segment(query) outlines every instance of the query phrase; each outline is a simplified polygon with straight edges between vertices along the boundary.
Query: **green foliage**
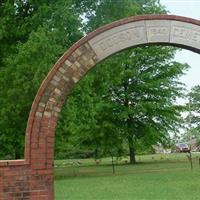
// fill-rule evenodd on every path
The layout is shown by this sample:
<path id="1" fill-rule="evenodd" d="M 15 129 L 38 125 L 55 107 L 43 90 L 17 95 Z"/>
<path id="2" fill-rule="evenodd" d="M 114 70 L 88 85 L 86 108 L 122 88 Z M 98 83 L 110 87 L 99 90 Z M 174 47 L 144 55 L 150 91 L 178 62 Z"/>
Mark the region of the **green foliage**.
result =
<path id="1" fill-rule="evenodd" d="M 187 125 L 186 129 L 187 128 L 186 132 L 183 136 L 185 140 L 197 139 L 197 141 L 200 145 L 200 87 L 198 84 L 197 86 L 193 87 L 189 93 L 188 92 L 188 97 L 189 101 L 187 105 L 187 108 L 188 114 L 185 120 L 185 121 Z"/>
<path id="2" fill-rule="evenodd" d="M 181 112 L 185 108 L 176 104 L 176 97 L 182 97 L 183 85 L 177 81 L 178 79 L 188 67 L 188 65 L 183 65 L 173 61 L 176 49 L 171 47 L 163 47 L 159 46 L 147 47 L 130 49 L 111 57 L 101 63 L 84 78 L 75 89 L 71 95 L 62 113 L 58 126 L 57 133 L 57 138 L 62 137 L 63 133 L 70 133 L 68 136 L 77 148 L 87 148 L 92 149 L 97 153 L 98 151 L 109 152 L 123 152 L 128 146 L 132 148 L 133 153 L 138 147 L 145 146 L 145 149 L 151 149 L 151 145 L 158 142 L 165 144 L 169 144 L 169 132 L 176 132 L 182 123 Z M 165 9 L 160 5 L 158 1 L 111 1 L 99 1 L 92 5 L 86 12 L 87 22 L 85 30 L 90 31 L 100 26 L 131 15 L 154 13 L 166 13 Z M 56 150 L 61 144 L 57 139 L 56 142 Z"/>
<path id="3" fill-rule="evenodd" d="M 4 3 L 0 4 L 0 8 L 5 15 L 1 18 L 0 24 L 2 24 L 0 34 L 1 32 L 0 43 L 1 41 L 0 54 L 1 61 L 0 72 L 0 103 L 1 107 L 0 116 L 0 145 L 1 147 L 0 158 L 4 158 L 4 155 L 8 155 L 9 158 L 16 158 L 23 157 L 24 136 L 26 124 L 31 105 L 35 95 L 40 85 L 50 68 L 69 46 L 79 39 L 82 35 L 80 30 L 81 26 L 81 20 L 79 17 L 80 14 L 73 8 L 74 4 L 72 1 L 62 1 L 56 2 L 42 1 L 19 1 L 15 2 L 7 1 Z"/>
<path id="4" fill-rule="evenodd" d="M 68 116 L 68 121 L 63 117 L 64 121 L 60 121 L 58 127 L 58 137 L 62 135 L 59 128 L 63 127 L 62 131 L 66 133 L 69 129 L 74 139 L 76 147 L 84 145 L 93 149 L 98 148 L 110 151 L 113 147 L 117 150 L 122 150 L 126 146 L 128 135 L 134 137 L 134 146 L 141 146 L 141 142 L 147 148 L 158 142 L 165 144 L 169 142 L 169 131 L 173 132 L 177 131 L 182 121 L 180 113 L 184 108 L 175 104 L 176 97 L 182 96 L 183 85 L 177 81 L 178 78 L 188 66 L 171 61 L 174 55 L 175 49 L 167 47 L 146 47 L 127 50 L 108 59 L 104 62 L 98 65 L 95 69 L 90 72 L 86 78 L 81 81 L 71 95 L 63 111 L 62 115 Z"/>
<path id="5" fill-rule="evenodd" d="M 160 4 L 158 0 L 139 0 L 141 1 L 133 0 L 128 0 L 124 1 L 118 0 L 119 1 L 113 0 L 100 0 L 93 4 L 92 3 L 93 8 L 86 12 L 86 16 L 88 20 L 87 27 L 86 25 L 86 30 L 89 31 L 93 30 L 101 26 L 112 22 L 119 19 L 135 15 L 154 14 L 162 14 L 166 13 L 164 7 Z"/>
<path id="6" fill-rule="evenodd" d="M 152 143 L 159 142 L 166 143 L 169 137 L 168 132 L 177 129 L 181 122 L 180 113 L 183 108 L 175 104 L 175 98 L 182 95 L 182 85 L 177 81 L 179 77 L 188 66 L 173 61 L 176 49 L 167 47 L 159 47 L 155 46 L 132 49 L 127 50 L 112 57 L 101 63 L 94 69 L 79 83 L 72 93 L 63 110 L 57 127 L 56 152 L 57 158 L 77 156 L 83 153 L 86 157 L 92 154 L 96 157 L 106 154 L 120 155 L 131 147 L 135 150 L 143 145 L 150 147 Z M 23 157 L 24 134 L 29 111 L 33 100 L 39 86 L 49 70 L 66 49 L 87 32 L 91 31 L 103 25 L 128 16 L 142 14 L 167 13 L 157 0 L 126 1 L 104 0 L 93 1 L 89 0 L 82 0 L 54 1 L 44 0 L 8 1 L 0 2 L 0 103 L 1 107 L 0 114 L 0 158 L 18 158 Z"/>

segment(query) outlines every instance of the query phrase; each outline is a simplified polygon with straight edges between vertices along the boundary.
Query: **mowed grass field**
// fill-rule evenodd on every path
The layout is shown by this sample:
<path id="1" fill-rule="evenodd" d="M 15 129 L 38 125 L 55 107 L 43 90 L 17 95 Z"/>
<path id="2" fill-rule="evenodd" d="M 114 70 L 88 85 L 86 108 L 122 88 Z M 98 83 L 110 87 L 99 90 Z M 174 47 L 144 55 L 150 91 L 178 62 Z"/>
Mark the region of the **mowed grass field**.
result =
<path id="1" fill-rule="evenodd" d="M 134 165 L 126 164 L 126 159 L 123 159 L 116 164 L 115 169 L 115 174 L 112 173 L 111 158 L 104 158 L 98 166 L 93 159 L 75 160 L 63 160 L 55 161 L 55 199 L 58 200 L 200 200 L 200 168 L 199 163 L 200 153 L 193 153 L 193 170 L 191 170 L 186 154 L 149 155 L 141 156 L 137 156 L 138 164 Z"/>

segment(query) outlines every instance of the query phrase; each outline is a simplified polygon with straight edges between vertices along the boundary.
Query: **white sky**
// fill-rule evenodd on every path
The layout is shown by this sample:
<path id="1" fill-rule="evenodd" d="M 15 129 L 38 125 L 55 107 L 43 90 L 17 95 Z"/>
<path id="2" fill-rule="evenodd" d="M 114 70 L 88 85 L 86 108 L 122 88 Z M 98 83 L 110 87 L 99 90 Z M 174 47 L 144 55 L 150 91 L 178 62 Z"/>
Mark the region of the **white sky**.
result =
<path id="1" fill-rule="evenodd" d="M 176 60 L 182 63 L 188 63 L 191 67 L 187 73 L 186 75 L 181 78 L 181 81 L 185 83 L 187 87 L 187 89 L 189 89 L 195 85 L 200 85 L 200 55 L 196 53 L 186 50 L 182 50 L 182 51 L 177 53 L 176 58 Z M 171 14 L 188 17 L 200 20 L 200 0 L 160 0 L 161 4 L 166 6 L 166 9 L 171 12 L 169 13 Z"/>

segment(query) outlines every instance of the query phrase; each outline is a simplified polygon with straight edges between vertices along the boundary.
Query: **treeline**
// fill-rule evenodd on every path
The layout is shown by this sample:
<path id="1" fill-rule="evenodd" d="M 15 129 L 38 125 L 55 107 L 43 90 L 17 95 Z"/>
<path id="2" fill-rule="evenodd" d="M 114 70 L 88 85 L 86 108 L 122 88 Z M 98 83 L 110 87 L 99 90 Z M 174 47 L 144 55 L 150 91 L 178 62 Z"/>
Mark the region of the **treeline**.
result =
<path id="1" fill-rule="evenodd" d="M 173 61 L 176 50 L 174 47 L 152 46 L 145 46 L 124 51 L 113 56 L 100 63 L 81 80 L 72 92 L 63 109 L 57 126 L 55 155 L 57 159 L 83 155 L 97 157 L 110 154 L 119 155 L 126 154 L 130 155 L 130 161 L 134 164 L 137 150 L 141 152 L 149 151 L 152 144 L 159 143 L 169 146 L 170 140 L 169 132 L 177 132 L 182 123 L 181 113 L 186 108 L 176 104 L 176 98 L 184 96 L 184 85 L 180 83 L 178 79 L 190 66 Z M 34 97 L 42 81 L 57 59 L 75 42 L 87 33 L 103 25 L 125 17 L 143 14 L 155 14 L 166 13 L 165 8 L 156 0 L 128 0 L 124 1 L 108 0 L 62 0 L 56 1 L 44 0 L 8 1 L 0 2 L 0 103 L 1 107 L 0 114 L 0 159 L 23 158 L 24 142 L 24 135 L 29 112 Z"/>

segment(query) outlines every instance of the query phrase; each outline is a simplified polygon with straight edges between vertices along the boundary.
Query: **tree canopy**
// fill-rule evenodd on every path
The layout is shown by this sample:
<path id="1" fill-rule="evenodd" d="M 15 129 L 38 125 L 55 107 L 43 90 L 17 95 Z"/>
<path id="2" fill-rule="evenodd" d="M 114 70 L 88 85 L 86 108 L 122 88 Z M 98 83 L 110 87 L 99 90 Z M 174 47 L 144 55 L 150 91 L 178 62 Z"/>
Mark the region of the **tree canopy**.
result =
<path id="1" fill-rule="evenodd" d="M 183 85 L 177 80 L 189 66 L 172 61 L 177 50 L 173 47 L 153 46 L 146 46 L 127 50 L 117 54 L 97 65 L 77 86 L 72 92 L 62 112 L 56 131 L 56 157 L 68 158 L 73 153 L 86 151 L 90 155 L 97 157 L 103 154 L 115 151 L 117 155 L 128 149 L 131 157 L 131 163 L 135 162 L 135 154 L 139 146 L 149 147 L 157 142 L 167 143 L 169 139 L 169 131 L 176 131 L 181 122 L 181 112 L 184 108 L 175 104 L 175 100 L 182 95 Z M 30 107 L 39 86 L 49 70 L 64 51 L 85 34 L 103 25 L 125 17 L 141 14 L 167 13 L 165 9 L 157 0 L 143 0 L 139 1 L 133 0 L 122 1 L 108 0 L 100 0 L 96 1 L 88 0 L 50 1 L 28 0 L 26 1 L 5 1 L 0 3 L 0 88 L 0 103 L 1 107 L 0 114 L 0 158 L 18 158 L 23 157 L 24 134 Z"/>
<path id="2" fill-rule="evenodd" d="M 183 107 L 176 105 L 176 97 L 182 97 L 183 85 L 178 82 L 178 78 L 184 73 L 188 66 L 173 61 L 176 49 L 171 47 L 163 47 L 159 46 L 130 49 L 109 58 L 100 64 L 82 80 L 71 95 L 61 115 L 66 117 L 59 123 L 57 131 L 57 137 L 61 137 L 60 127 L 63 133 L 69 133 L 68 137 L 73 139 L 75 148 L 84 148 L 93 149 L 96 155 L 98 149 L 108 149 L 109 146 L 111 151 L 113 147 L 119 152 L 128 146 L 131 157 L 131 162 L 135 163 L 135 150 L 141 145 L 150 147 L 157 142 L 164 143 L 169 142 L 169 132 L 176 132 L 182 121 L 181 114 Z M 109 22 L 131 15 L 153 13 L 165 13 L 164 8 L 156 1 L 142 2 L 139 4 L 135 1 L 127 1 L 123 3 L 120 0 L 115 3 L 112 1 L 103 1 L 96 6 L 95 12 L 87 13 L 88 19 L 86 30 L 91 30 Z M 60 140 L 56 140 L 58 149 L 62 145 L 58 142 L 62 140 Z M 71 114 L 76 112 L 78 116 Z M 66 128 L 63 131 L 64 123 Z M 67 149 L 67 144 L 63 139 L 66 144 L 65 149 Z"/>
<path id="3" fill-rule="evenodd" d="M 200 87 L 199 85 L 195 85 L 188 94 L 187 112 L 188 110 L 187 115 L 185 119 L 186 127 L 186 131 L 183 135 L 183 139 L 187 141 L 189 141 L 192 139 L 196 139 L 199 144 L 200 142 L 200 133 L 199 135 L 200 129 Z"/>

